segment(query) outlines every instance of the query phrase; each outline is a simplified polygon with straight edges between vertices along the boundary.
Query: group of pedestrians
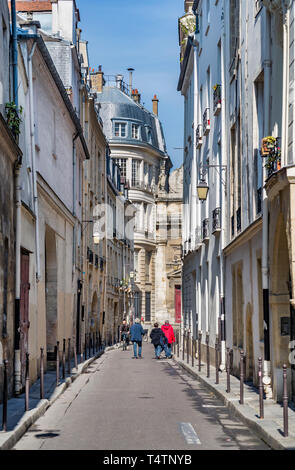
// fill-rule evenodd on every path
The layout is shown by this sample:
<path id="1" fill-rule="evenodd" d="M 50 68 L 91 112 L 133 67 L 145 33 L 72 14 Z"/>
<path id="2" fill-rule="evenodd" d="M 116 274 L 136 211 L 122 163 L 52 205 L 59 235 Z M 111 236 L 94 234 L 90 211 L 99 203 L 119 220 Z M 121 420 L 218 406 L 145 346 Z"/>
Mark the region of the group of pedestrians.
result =
<path id="1" fill-rule="evenodd" d="M 175 343 L 175 337 L 172 325 L 166 320 L 164 325 L 160 328 L 158 323 L 156 322 L 150 334 L 151 341 L 154 347 L 155 351 L 155 358 L 159 360 L 162 352 L 164 350 L 166 358 L 172 358 L 172 344 Z M 130 329 L 125 319 L 120 327 L 121 341 L 125 339 L 128 347 L 129 340 L 133 343 L 133 359 L 142 359 L 142 341 L 143 337 L 146 333 L 142 326 L 139 318 L 136 318 Z"/>

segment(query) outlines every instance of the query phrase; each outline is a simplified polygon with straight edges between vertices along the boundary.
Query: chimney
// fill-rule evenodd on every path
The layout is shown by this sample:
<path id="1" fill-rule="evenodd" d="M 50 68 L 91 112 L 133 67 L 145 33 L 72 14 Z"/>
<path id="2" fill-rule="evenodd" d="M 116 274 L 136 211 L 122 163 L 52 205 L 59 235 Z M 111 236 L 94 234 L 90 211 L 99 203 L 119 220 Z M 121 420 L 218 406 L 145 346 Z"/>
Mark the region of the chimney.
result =
<path id="1" fill-rule="evenodd" d="M 153 103 L 153 113 L 158 116 L 158 103 L 159 101 L 156 95 L 154 95 L 154 97 L 152 101 Z"/>
<path id="2" fill-rule="evenodd" d="M 132 90 L 132 94 L 131 96 L 134 102 L 138 103 L 139 104 L 140 104 L 141 98 L 141 93 L 140 95 L 137 89 L 133 90 L 135 89 Z"/>
<path id="3" fill-rule="evenodd" d="M 105 83 L 104 78 L 104 74 L 102 71 L 102 67 L 100 64 L 98 71 L 98 72 L 91 73 L 91 77 L 92 87 L 97 93 L 102 93 L 104 84 Z"/>
<path id="4" fill-rule="evenodd" d="M 184 7 L 185 13 L 187 13 L 192 12 L 192 8 L 194 3 L 194 0 L 185 0 L 184 3 Z"/>

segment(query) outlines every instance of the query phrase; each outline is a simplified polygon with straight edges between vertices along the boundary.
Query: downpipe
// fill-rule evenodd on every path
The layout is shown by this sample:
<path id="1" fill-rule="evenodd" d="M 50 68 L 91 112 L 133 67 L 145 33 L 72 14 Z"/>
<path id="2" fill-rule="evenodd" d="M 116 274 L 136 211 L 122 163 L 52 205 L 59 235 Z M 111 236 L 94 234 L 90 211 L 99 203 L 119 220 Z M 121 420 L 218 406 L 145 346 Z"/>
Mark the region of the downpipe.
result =
<path id="1" fill-rule="evenodd" d="M 20 345 L 20 292 L 21 248 L 21 182 L 20 177 L 21 163 L 21 159 L 19 158 L 15 165 L 15 209 L 16 213 L 15 220 L 16 225 L 15 246 L 15 261 L 16 265 L 15 272 L 15 311 L 14 315 L 15 319 L 14 344 L 14 391 L 15 395 L 19 395 L 22 389 L 21 376 L 21 368 Z"/>
<path id="2" fill-rule="evenodd" d="M 31 157 L 33 180 L 33 189 L 34 211 L 36 219 L 35 222 L 35 232 L 36 254 L 36 278 L 37 284 L 40 280 L 40 254 L 39 231 L 39 221 L 38 198 L 37 184 L 36 163 L 35 136 L 34 108 L 33 80 L 32 67 L 32 62 L 36 47 L 36 42 L 33 43 L 32 49 L 28 57 L 28 69 L 29 91 L 30 115 L 30 126 L 31 148 Z"/>

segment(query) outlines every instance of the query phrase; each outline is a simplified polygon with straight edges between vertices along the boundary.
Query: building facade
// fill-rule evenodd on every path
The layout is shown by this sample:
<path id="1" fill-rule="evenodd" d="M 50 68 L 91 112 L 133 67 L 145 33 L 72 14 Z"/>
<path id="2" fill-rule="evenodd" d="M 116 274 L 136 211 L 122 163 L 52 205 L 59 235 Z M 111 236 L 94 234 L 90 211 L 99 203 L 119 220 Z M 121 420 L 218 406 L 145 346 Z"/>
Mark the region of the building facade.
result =
<path id="1" fill-rule="evenodd" d="M 282 1 L 228 2 L 185 1 L 185 14 L 179 21 L 181 56 L 181 69 L 179 89 L 185 97 L 184 212 L 183 242 L 184 246 L 184 298 L 183 315 L 184 327 L 201 332 L 203 338 L 206 330 L 212 348 L 216 333 L 221 344 L 221 366 L 224 366 L 225 345 L 233 350 L 233 372 L 238 376 L 241 350 L 246 354 L 246 379 L 257 385 L 258 358 L 263 357 L 263 380 L 267 398 L 282 399 L 282 365 L 288 363 L 289 396 L 294 397 L 294 385 L 292 357 L 294 346 L 292 243 L 292 173 L 294 153 L 293 111 L 294 97 L 294 2 Z M 203 202 L 196 197 L 197 189 L 209 191 Z M 195 134 L 191 137 L 192 122 Z M 193 318 L 192 327 L 187 318 Z"/>
<path id="2" fill-rule="evenodd" d="M 104 125 L 104 130 L 109 142 L 112 160 L 119 166 L 122 180 L 129 186 L 129 197 L 136 209 L 134 233 L 134 260 L 131 261 L 133 273 L 131 283 L 132 299 L 132 313 L 129 319 L 133 321 L 134 317 L 141 317 L 148 329 L 155 320 L 163 321 L 168 318 L 171 322 L 175 324 L 175 314 L 174 309 L 168 308 L 168 296 L 172 295 L 168 288 L 167 268 L 171 270 L 170 260 L 163 247 L 167 245 L 167 235 L 164 244 L 158 242 L 158 202 L 162 199 L 166 220 L 169 210 L 169 189 L 168 178 L 172 162 L 167 154 L 162 126 L 158 117 L 158 99 L 155 94 L 153 101 L 153 112 L 148 111 L 140 104 L 140 94 L 137 89 L 133 90 L 131 86 L 124 83 L 122 74 L 115 77 L 105 77 L 101 69 L 91 74 L 93 86 L 97 93 L 97 102 L 100 106 L 100 112 Z M 178 195 L 174 201 L 181 213 L 181 200 L 179 196 L 179 187 L 177 187 Z M 180 239 L 178 234 L 177 242 L 180 250 Z M 173 196 L 171 191 L 171 208 L 173 203 Z M 167 233 L 167 222 L 165 222 L 165 230 Z M 180 268 L 180 256 L 177 264 Z M 180 280 L 177 284 L 179 290 Z"/>

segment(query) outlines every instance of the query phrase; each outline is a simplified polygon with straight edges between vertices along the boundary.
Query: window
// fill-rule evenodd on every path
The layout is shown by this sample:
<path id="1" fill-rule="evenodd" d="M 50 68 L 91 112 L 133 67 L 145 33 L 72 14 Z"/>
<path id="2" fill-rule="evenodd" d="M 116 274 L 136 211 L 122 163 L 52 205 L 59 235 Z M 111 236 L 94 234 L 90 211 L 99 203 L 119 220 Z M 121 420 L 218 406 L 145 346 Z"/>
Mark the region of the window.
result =
<path id="1" fill-rule="evenodd" d="M 150 129 L 148 129 L 147 134 L 147 139 L 148 143 L 152 144 L 152 134 Z"/>
<path id="2" fill-rule="evenodd" d="M 126 137 L 126 123 L 120 123 L 116 122 L 115 125 L 115 137 Z"/>
<path id="3" fill-rule="evenodd" d="M 126 170 L 127 166 L 127 159 L 125 158 L 121 159 L 115 159 L 116 163 L 119 167 L 120 169 L 121 177 L 126 178 L 127 172 Z"/>
<path id="4" fill-rule="evenodd" d="M 237 51 L 239 46 L 240 34 L 240 0 L 230 0 L 229 6 L 230 10 L 230 62 L 232 63 L 236 56 Z"/>
<path id="5" fill-rule="evenodd" d="M 152 253 L 150 252 L 146 252 L 146 282 L 149 282 L 150 280 L 151 263 L 151 261 Z"/>
<path id="6" fill-rule="evenodd" d="M 153 174 L 153 166 L 151 165 L 149 165 L 148 172 L 148 184 L 150 185 L 152 184 Z"/>
<path id="7" fill-rule="evenodd" d="M 139 125 L 135 124 L 132 124 L 132 138 L 135 139 L 139 139 Z"/>
<path id="8" fill-rule="evenodd" d="M 150 322 L 151 320 L 151 292 L 146 292 L 145 295 L 145 322 Z"/>
<path id="9" fill-rule="evenodd" d="M 131 181 L 132 186 L 136 186 L 138 184 L 139 180 L 139 171 L 140 161 L 135 159 L 133 159 L 132 162 L 132 183 Z"/>

